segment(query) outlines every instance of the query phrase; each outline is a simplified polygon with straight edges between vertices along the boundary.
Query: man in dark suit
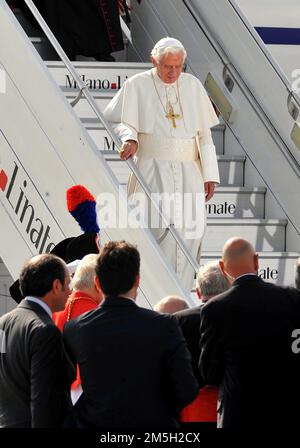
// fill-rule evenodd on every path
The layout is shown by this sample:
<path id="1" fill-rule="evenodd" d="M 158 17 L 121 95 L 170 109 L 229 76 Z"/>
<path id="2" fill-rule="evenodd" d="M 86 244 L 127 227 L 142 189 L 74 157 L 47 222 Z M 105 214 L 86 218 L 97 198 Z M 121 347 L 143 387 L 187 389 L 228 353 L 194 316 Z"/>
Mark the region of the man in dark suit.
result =
<path id="1" fill-rule="evenodd" d="M 48 254 L 44 254 L 32 258 L 24 266 L 20 275 L 20 286 L 25 299 L 13 310 L 0 318 L 0 329 L 5 340 L 0 355 L 0 427 L 21 428 L 30 427 L 35 428 L 60 426 L 71 404 L 70 399 L 70 385 L 75 376 L 75 369 L 69 362 L 64 350 L 61 333 L 52 320 L 52 312 L 63 310 L 69 293 L 69 275 L 65 263 L 58 257 Z"/>
<path id="2" fill-rule="evenodd" d="M 109 242 L 102 248 L 96 268 L 96 283 L 104 295 L 104 300 L 99 308 L 75 319 L 66 324 L 64 328 L 64 340 L 79 364 L 83 393 L 74 408 L 73 416 L 78 427 L 118 428 L 177 427 L 176 421 L 181 409 L 196 397 L 198 389 L 193 373 L 190 358 L 184 339 L 173 316 L 160 315 L 156 312 L 138 307 L 135 302 L 140 279 L 140 258 L 136 247 L 124 242 Z"/>
<path id="3" fill-rule="evenodd" d="M 293 427 L 299 422 L 300 414 L 299 408 L 300 396 L 299 380 L 300 376 L 300 357 L 292 349 L 292 335 L 294 330 L 300 327 L 300 292 L 292 288 L 284 288 L 265 282 L 257 276 L 258 268 L 258 256 L 249 242 L 240 238 L 234 238 L 225 243 L 220 267 L 232 284 L 232 289 L 212 299 L 203 307 L 201 315 L 201 345 L 200 370 L 205 381 L 219 386 L 218 426 L 224 428 L 269 428 Z"/>

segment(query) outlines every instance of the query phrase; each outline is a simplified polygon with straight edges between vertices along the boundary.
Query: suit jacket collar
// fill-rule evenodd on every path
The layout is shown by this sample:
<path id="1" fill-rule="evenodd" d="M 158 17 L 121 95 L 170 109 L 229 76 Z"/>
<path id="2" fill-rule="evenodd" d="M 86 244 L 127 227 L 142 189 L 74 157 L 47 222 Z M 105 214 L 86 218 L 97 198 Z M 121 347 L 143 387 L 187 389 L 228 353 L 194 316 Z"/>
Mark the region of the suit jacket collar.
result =
<path id="1" fill-rule="evenodd" d="M 106 296 L 104 300 L 100 306 L 101 308 L 116 307 L 137 307 L 137 304 L 132 300 L 119 296 Z"/>
<path id="2" fill-rule="evenodd" d="M 53 322 L 51 318 L 44 308 L 43 308 L 38 304 L 34 302 L 23 299 L 20 303 L 17 308 L 20 308 L 30 310 L 34 312 L 39 315 L 46 316 L 49 320 L 49 321 Z"/>
<path id="3" fill-rule="evenodd" d="M 248 283 L 248 284 L 263 283 L 263 281 L 258 275 L 254 275 L 250 274 L 248 275 L 244 275 L 238 278 L 233 282 L 233 286 L 237 286 L 242 285 Z"/>

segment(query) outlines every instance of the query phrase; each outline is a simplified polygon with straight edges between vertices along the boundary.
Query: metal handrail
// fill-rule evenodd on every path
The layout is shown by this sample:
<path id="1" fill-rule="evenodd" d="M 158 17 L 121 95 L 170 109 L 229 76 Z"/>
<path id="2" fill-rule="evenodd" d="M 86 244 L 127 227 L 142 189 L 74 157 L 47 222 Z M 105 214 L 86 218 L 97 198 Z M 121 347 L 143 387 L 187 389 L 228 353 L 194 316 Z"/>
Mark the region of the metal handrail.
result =
<path id="1" fill-rule="evenodd" d="M 255 29 L 248 20 L 240 7 L 236 2 L 236 0 L 227 0 L 238 16 L 243 23 L 249 33 L 255 41 L 266 58 L 269 62 L 280 79 L 284 85 L 287 91 L 292 97 L 300 108 L 300 96 L 293 90 L 290 82 L 286 75 L 280 67 L 276 61 L 263 42 L 259 35 L 255 30 Z M 190 12 L 195 11 L 194 5 L 188 0 L 182 0 L 184 4 Z M 219 55 L 225 66 L 229 66 L 230 65 L 236 69 L 233 64 L 229 61 L 223 58 L 223 56 L 218 52 Z M 221 49 L 222 47 L 218 39 L 214 35 L 214 39 L 218 44 Z M 230 66 L 228 70 L 230 73 Z"/>
<path id="2" fill-rule="evenodd" d="M 292 97 L 300 108 L 300 98 L 298 94 L 290 88 L 292 87 L 290 82 L 286 75 L 280 67 L 264 44 L 262 40 L 238 5 L 235 0 L 228 0 L 232 7 L 235 11 L 259 47 L 262 52 L 263 52 L 265 56 L 272 66 L 274 70 L 286 88 L 290 97 Z"/>
<path id="3" fill-rule="evenodd" d="M 206 35 L 223 64 L 225 72 L 231 75 L 234 79 L 238 78 L 249 91 L 249 88 L 241 76 L 239 71 L 234 64 L 228 58 L 222 47 L 222 45 L 220 41 L 210 29 L 208 32 L 208 27 L 203 18 L 199 16 L 199 12 L 196 11 L 195 7 L 190 0 L 182 0 L 183 3 L 195 20 L 198 25 L 203 29 L 204 25 Z M 236 4 L 234 0 L 228 0 L 228 2 L 242 21 L 249 32 L 260 48 L 282 82 L 288 93 L 287 101 L 293 98 L 299 107 L 300 109 L 300 97 L 292 90 L 289 81 L 276 62 L 270 53 L 269 53 L 267 48 L 263 48 L 262 42 L 260 38 L 252 28 L 251 24 L 247 20 L 240 9 Z M 260 108 L 268 121 L 274 132 L 278 137 L 285 148 L 290 158 L 290 164 L 298 174 L 300 165 L 290 148 L 289 143 L 280 133 L 270 117 L 260 106 Z M 287 109 L 291 116 L 291 114 L 287 104 Z M 229 123 L 226 124 L 230 127 Z"/>
<path id="4" fill-rule="evenodd" d="M 97 104 L 93 96 L 88 89 L 79 76 L 76 70 L 54 35 L 38 10 L 32 0 L 24 0 L 33 15 L 37 21 L 58 55 L 74 79 L 94 112 L 103 124 L 113 141 L 118 152 L 120 153 L 121 141 L 116 135 L 111 124 L 107 122 L 103 114 Z M 126 162 L 131 171 L 136 177 L 144 192 L 154 206 L 159 215 L 180 248 L 187 260 L 197 273 L 199 269 L 199 266 L 197 262 L 190 254 L 187 249 L 183 240 L 172 224 L 170 226 L 168 219 L 166 218 L 159 205 L 154 199 L 148 186 L 132 159 L 130 157 Z"/>
<path id="5" fill-rule="evenodd" d="M 124 34 L 130 43 L 132 44 L 132 38 L 130 30 L 127 25 L 123 19 L 123 18 L 120 17 L 120 21 L 122 30 Z"/>

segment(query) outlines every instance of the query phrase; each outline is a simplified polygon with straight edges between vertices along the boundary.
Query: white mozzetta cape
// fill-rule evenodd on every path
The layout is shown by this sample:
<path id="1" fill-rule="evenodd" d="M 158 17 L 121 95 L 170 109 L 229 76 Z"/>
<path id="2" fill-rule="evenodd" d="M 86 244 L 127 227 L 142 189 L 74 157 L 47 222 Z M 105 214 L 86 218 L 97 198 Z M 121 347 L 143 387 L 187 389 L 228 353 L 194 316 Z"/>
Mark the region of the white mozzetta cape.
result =
<path id="1" fill-rule="evenodd" d="M 156 132 L 155 124 L 158 116 L 162 116 L 160 101 L 153 82 L 152 75 L 157 79 L 156 69 L 152 69 L 145 72 L 135 75 L 127 80 L 121 89 L 110 102 L 104 111 L 105 117 L 114 125 L 118 125 L 122 124 L 122 132 L 120 127 L 113 126 L 123 141 L 130 139 L 138 140 L 138 133 L 155 134 Z M 201 149 L 199 149 L 204 182 L 209 181 L 219 182 L 219 176 L 215 148 L 211 138 L 210 128 L 218 124 L 219 121 L 209 98 L 202 84 L 197 78 L 190 74 L 182 73 L 178 81 L 178 86 L 184 118 L 185 128 L 185 132 L 191 137 L 196 137 L 199 145 Z M 130 128 L 129 133 L 124 132 L 124 126 Z"/>

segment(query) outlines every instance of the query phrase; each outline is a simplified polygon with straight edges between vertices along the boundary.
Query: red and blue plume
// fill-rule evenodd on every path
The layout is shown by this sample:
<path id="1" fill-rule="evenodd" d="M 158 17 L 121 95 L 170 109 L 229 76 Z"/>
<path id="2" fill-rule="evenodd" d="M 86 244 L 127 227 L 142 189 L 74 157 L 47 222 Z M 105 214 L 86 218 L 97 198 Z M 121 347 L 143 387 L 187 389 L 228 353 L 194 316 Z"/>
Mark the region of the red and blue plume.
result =
<path id="1" fill-rule="evenodd" d="M 80 227 L 84 233 L 99 233 L 100 229 L 97 222 L 96 201 L 92 194 L 82 185 L 76 185 L 69 188 L 66 193 L 68 210 L 78 223 Z"/>

